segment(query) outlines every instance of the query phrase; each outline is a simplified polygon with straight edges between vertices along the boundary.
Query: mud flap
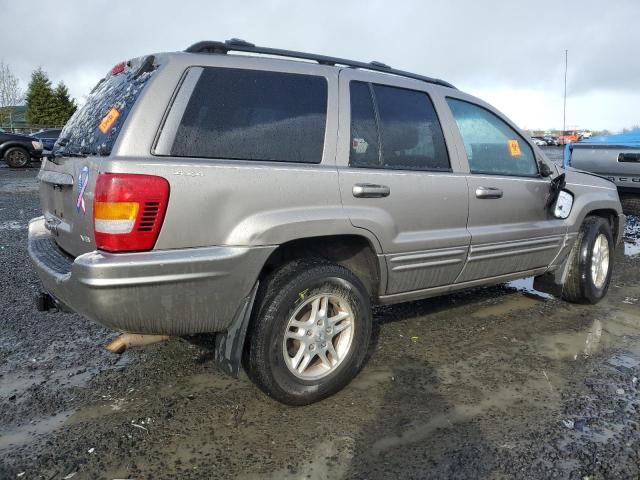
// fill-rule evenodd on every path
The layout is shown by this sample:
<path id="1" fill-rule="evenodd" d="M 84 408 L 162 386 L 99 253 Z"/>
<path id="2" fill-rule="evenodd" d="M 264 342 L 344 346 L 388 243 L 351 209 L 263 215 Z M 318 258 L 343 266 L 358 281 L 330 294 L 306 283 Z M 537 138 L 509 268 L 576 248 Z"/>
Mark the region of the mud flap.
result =
<path id="1" fill-rule="evenodd" d="M 243 301 L 237 312 L 233 321 L 225 333 L 216 334 L 215 339 L 215 360 L 218 366 L 222 371 L 237 379 L 240 371 L 245 338 L 250 319 L 253 306 L 258 288 L 259 282 L 256 282 L 249 295 L 243 299 Z"/>
<path id="2" fill-rule="evenodd" d="M 535 290 L 552 295 L 559 298 L 562 297 L 564 283 L 565 283 L 569 268 L 569 262 L 573 254 L 573 248 L 562 264 L 556 267 L 553 271 L 549 271 L 539 276 L 534 277 L 533 288 Z"/>

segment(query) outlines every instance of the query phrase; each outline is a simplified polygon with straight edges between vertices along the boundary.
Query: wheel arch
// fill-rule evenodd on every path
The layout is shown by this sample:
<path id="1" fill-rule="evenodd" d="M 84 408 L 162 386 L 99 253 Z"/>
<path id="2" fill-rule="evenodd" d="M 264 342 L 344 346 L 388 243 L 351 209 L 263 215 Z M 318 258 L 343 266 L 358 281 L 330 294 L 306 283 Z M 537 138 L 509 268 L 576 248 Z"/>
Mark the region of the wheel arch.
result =
<path id="1" fill-rule="evenodd" d="M 374 299 L 380 294 L 380 289 L 386 285 L 386 268 L 383 258 L 377 254 L 375 246 L 371 240 L 363 235 L 351 234 L 334 235 L 299 238 L 281 244 L 269 257 L 265 263 L 259 276 L 260 282 L 277 268 L 287 262 L 296 259 L 311 256 L 319 257 L 343 266 L 353 272 L 363 283 Z"/>
<path id="2" fill-rule="evenodd" d="M 615 209 L 611 208 L 599 208 L 587 212 L 582 219 L 582 223 L 586 218 L 595 216 L 603 218 L 608 222 L 611 228 L 612 234 L 614 238 L 614 243 L 616 246 L 621 239 L 622 235 L 622 229 L 620 223 L 621 221 L 619 213 Z"/>

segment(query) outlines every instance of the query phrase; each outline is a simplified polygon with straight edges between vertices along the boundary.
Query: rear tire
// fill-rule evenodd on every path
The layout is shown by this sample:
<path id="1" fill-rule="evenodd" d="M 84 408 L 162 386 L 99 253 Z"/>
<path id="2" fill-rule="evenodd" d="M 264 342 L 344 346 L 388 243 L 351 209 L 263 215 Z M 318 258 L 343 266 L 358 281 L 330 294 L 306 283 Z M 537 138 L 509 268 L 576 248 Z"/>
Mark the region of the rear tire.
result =
<path id="1" fill-rule="evenodd" d="M 11 147 L 5 152 L 4 157 L 5 162 L 12 168 L 21 168 L 26 167 L 29 163 L 30 159 L 30 155 L 24 148 L 18 147 Z"/>
<path id="2" fill-rule="evenodd" d="M 275 399 L 289 405 L 306 405 L 320 400 L 337 392 L 349 383 L 362 367 L 369 344 L 371 332 L 371 311 L 369 295 L 361 281 L 347 268 L 319 259 L 304 259 L 292 261 L 271 274 L 262 284 L 257 297 L 249 333 L 248 352 L 246 358 L 248 374 L 263 391 Z"/>
<path id="3" fill-rule="evenodd" d="M 625 194 L 621 196 L 621 203 L 625 214 L 630 215 L 640 216 L 640 192 L 636 195 L 629 195 Z"/>
<path id="4" fill-rule="evenodd" d="M 563 288 L 562 296 L 565 300 L 576 303 L 594 304 L 599 302 L 605 295 L 609 286 L 612 272 L 614 243 L 610 223 L 603 217 L 587 217 L 582 225 L 575 245 L 570 255 L 569 262 L 569 270 Z"/>

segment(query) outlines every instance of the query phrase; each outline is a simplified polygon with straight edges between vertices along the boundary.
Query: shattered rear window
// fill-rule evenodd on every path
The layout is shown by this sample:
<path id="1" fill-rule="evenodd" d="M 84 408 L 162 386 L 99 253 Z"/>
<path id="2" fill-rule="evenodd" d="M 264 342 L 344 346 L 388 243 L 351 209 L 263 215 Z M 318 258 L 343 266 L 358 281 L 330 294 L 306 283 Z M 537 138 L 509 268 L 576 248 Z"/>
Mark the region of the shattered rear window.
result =
<path id="1" fill-rule="evenodd" d="M 123 65 L 124 69 L 121 73 L 115 73 L 119 66 L 114 67 L 93 89 L 84 105 L 78 109 L 64 127 L 54 148 L 54 154 L 62 156 L 69 155 L 109 155 L 128 114 L 154 71 L 154 56 L 132 59 Z"/>

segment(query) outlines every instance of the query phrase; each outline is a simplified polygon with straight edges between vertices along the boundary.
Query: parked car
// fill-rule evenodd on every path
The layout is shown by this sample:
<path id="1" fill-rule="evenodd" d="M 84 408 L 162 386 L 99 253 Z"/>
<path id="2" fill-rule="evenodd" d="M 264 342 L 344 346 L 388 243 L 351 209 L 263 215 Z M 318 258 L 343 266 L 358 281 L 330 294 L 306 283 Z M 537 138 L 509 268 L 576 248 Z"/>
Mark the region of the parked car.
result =
<path id="1" fill-rule="evenodd" d="M 548 145 L 547 141 L 544 138 L 536 136 L 531 136 L 532 140 L 536 145 L 541 146 L 546 146 Z"/>
<path id="2" fill-rule="evenodd" d="M 562 133 L 558 138 L 559 143 L 562 145 L 566 145 L 566 144 L 579 141 L 581 139 L 581 135 L 575 130 L 566 130 L 562 132 Z"/>
<path id="3" fill-rule="evenodd" d="M 42 157 L 43 145 L 39 140 L 25 135 L 10 133 L 0 128 L 0 156 L 10 167 L 17 168 L 27 167 L 31 159 L 38 159 Z"/>
<path id="4" fill-rule="evenodd" d="M 565 155 L 565 161 L 567 165 L 604 176 L 614 182 L 619 192 L 625 213 L 640 216 L 640 129 L 622 134 L 594 137 L 571 145 Z"/>
<path id="5" fill-rule="evenodd" d="M 215 333 L 215 359 L 224 371 L 237 376 L 243 360 L 249 376 L 264 392 L 289 405 L 307 404 L 329 396 L 347 385 L 364 364 L 372 328 L 371 305 L 405 302 L 534 275 L 537 289 L 552 291 L 571 302 L 596 303 L 606 295 L 613 267 L 613 248 L 621 239 L 625 221 L 615 186 L 606 179 L 556 167 L 511 120 L 486 103 L 460 91 L 448 82 L 390 68 L 386 65 L 255 46 L 239 39 L 225 42 L 200 42 L 181 52 L 156 54 L 115 65 L 66 125 L 50 160 L 45 160 L 39 174 L 43 216 L 30 221 L 28 249 L 44 289 L 38 306 L 68 308 L 115 330 L 137 334 L 119 340 L 117 349 L 175 336 Z"/>
<path id="6" fill-rule="evenodd" d="M 560 144 L 558 137 L 553 136 L 551 135 L 548 135 L 543 137 L 543 138 L 547 143 L 547 145 L 552 146 L 559 146 Z"/>
<path id="7" fill-rule="evenodd" d="M 42 142 L 43 146 L 44 152 L 47 153 L 53 150 L 54 145 L 60 134 L 63 129 L 45 129 L 38 132 L 31 134 L 31 136 L 38 139 Z"/>
<path id="8" fill-rule="evenodd" d="M 589 130 L 584 130 L 580 132 L 580 135 L 582 139 L 588 139 L 592 137 L 592 132 Z"/>

